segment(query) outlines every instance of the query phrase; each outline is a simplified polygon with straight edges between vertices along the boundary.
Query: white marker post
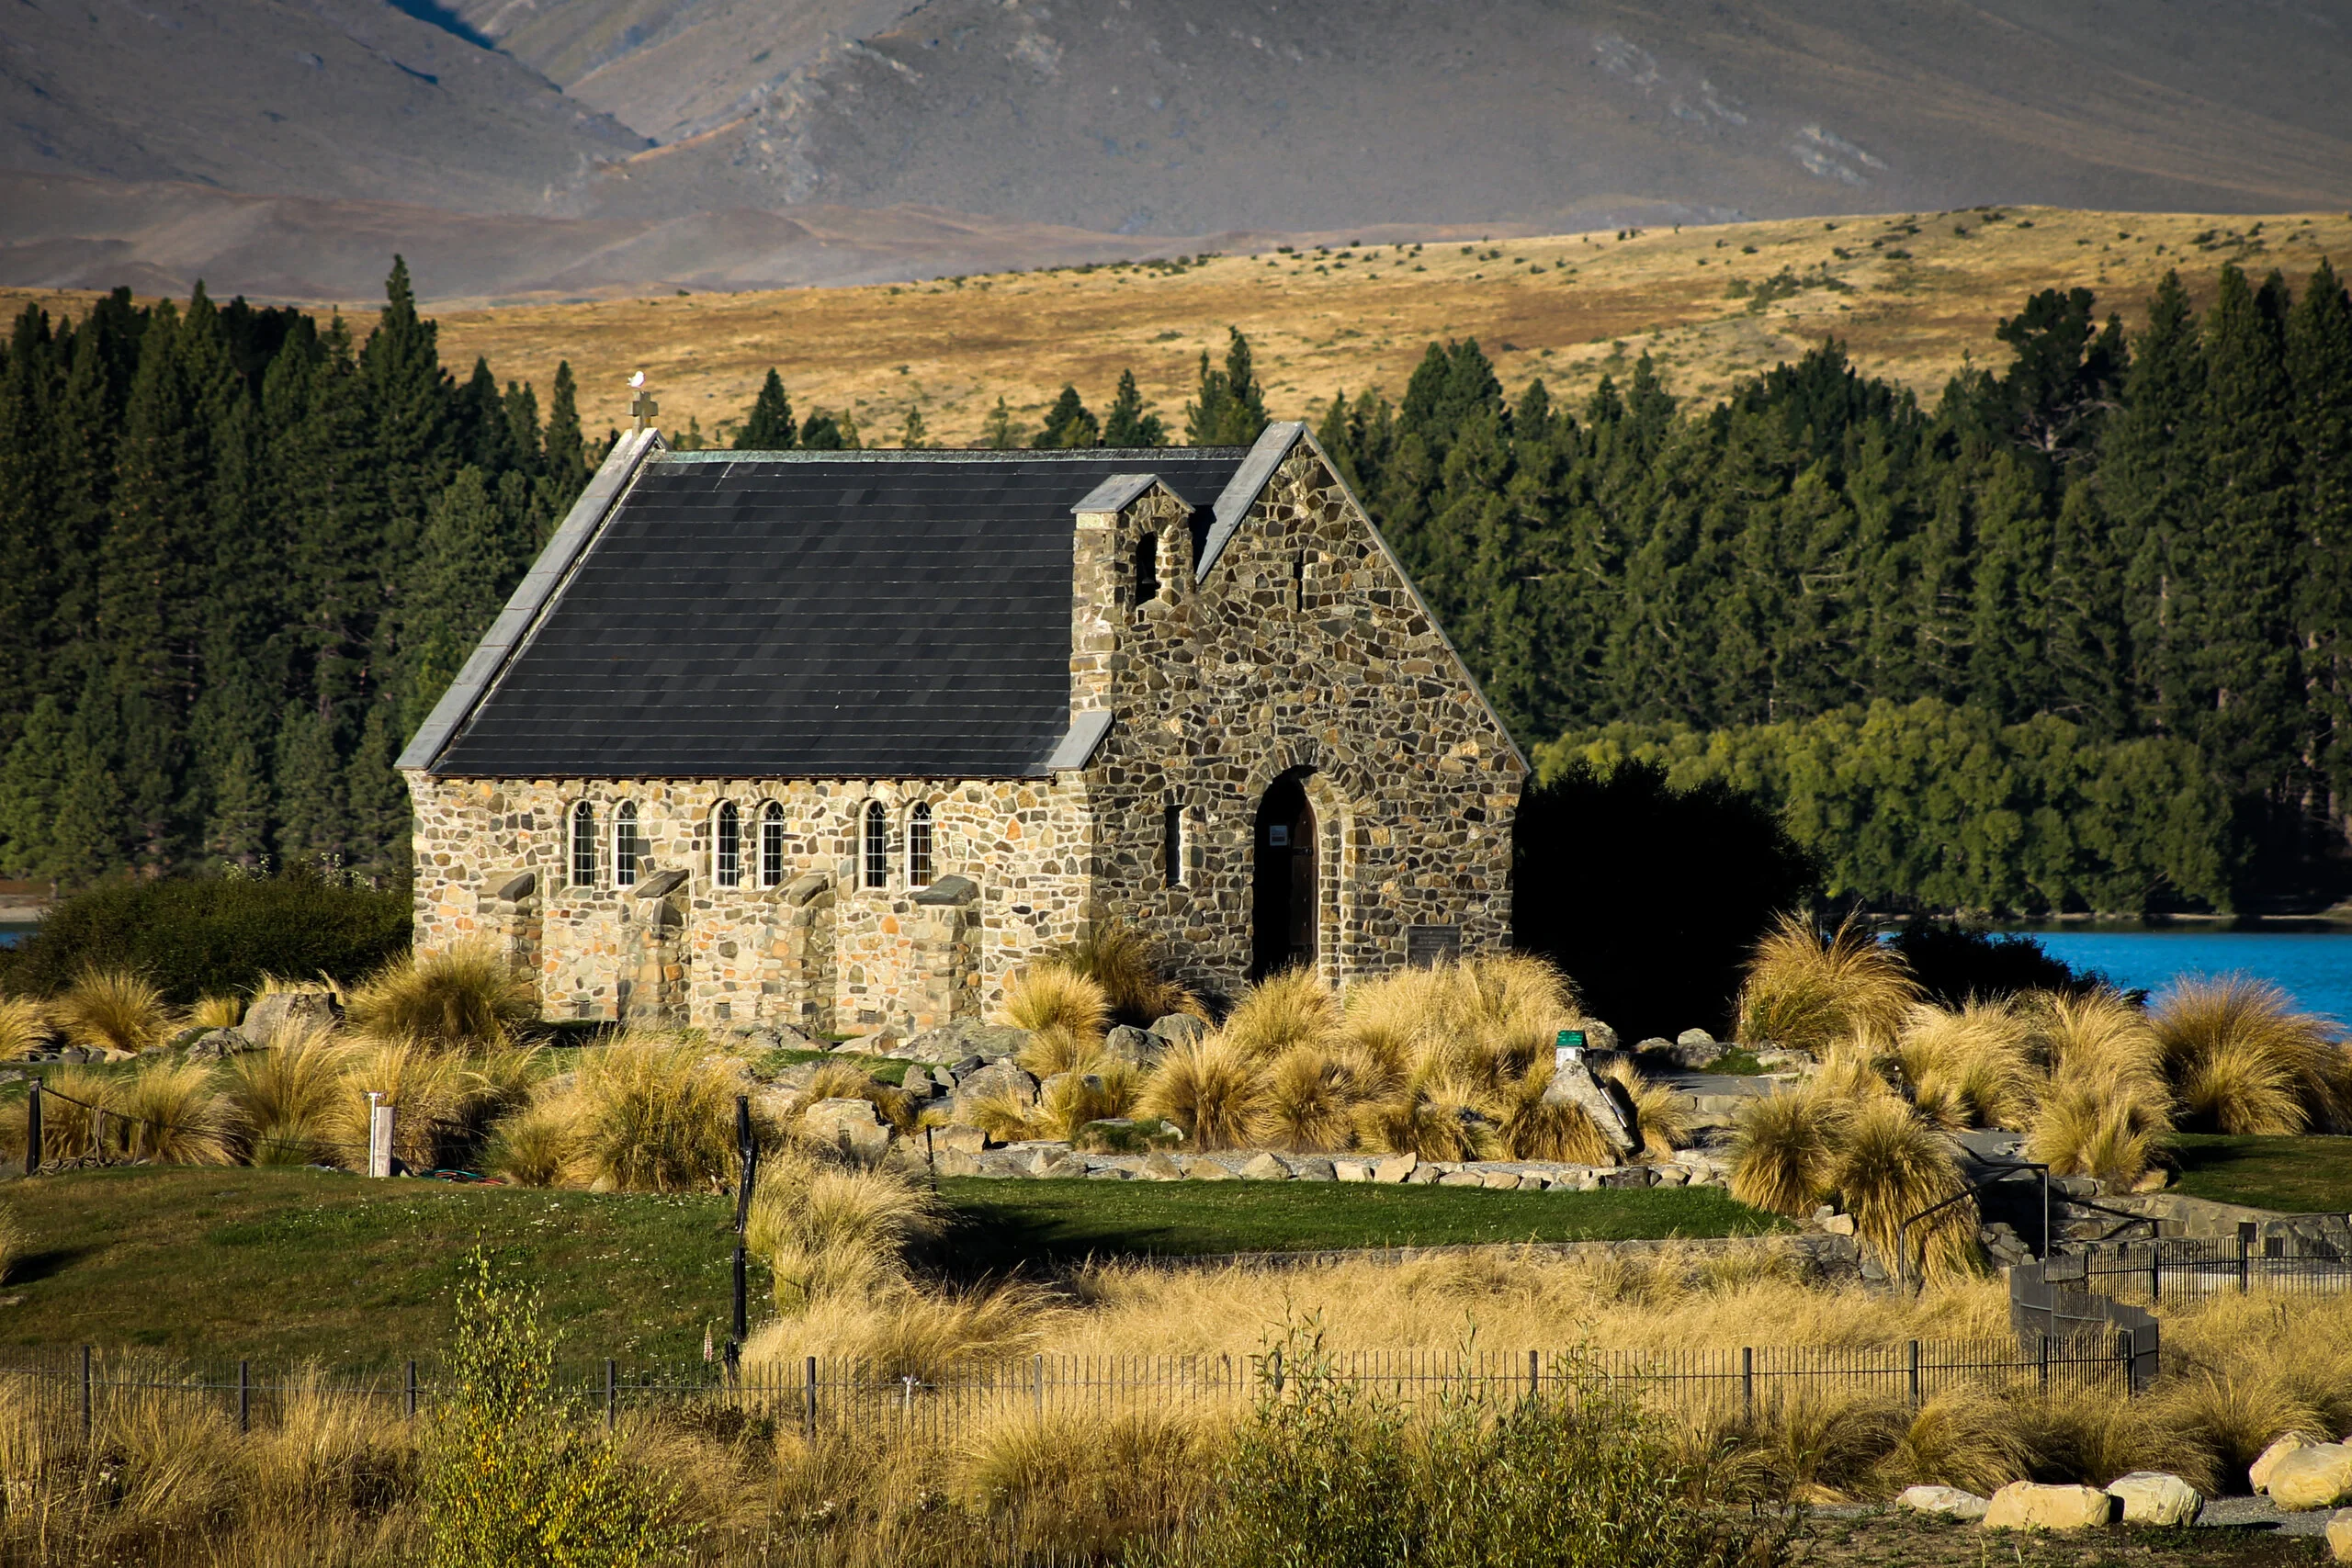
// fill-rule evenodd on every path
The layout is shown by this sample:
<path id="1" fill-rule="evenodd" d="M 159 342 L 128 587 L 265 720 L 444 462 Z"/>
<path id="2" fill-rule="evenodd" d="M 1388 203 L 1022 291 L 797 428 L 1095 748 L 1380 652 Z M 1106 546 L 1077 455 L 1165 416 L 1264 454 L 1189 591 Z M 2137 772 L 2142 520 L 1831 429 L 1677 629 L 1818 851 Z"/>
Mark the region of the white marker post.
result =
<path id="1" fill-rule="evenodd" d="M 390 1179 L 391 1172 L 394 1107 L 378 1091 L 368 1091 L 370 1111 L 368 1175 L 372 1178 Z"/>

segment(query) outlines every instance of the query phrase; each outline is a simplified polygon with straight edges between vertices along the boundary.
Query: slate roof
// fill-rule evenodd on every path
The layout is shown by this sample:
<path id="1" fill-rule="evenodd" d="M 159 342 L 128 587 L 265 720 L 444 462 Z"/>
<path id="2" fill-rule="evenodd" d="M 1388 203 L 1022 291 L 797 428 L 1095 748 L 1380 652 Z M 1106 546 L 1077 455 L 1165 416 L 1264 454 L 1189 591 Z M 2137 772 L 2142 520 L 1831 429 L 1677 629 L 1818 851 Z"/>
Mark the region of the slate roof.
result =
<path id="1" fill-rule="evenodd" d="M 1203 528 L 1251 454 L 1244 448 L 1055 453 L 677 454 L 648 450 L 616 507 L 566 553 L 569 519 L 525 588 L 401 761 L 442 775 L 496 777 L 1001 777 L 1039 775 L 1070 728 L 1069 673 L 1074 504 L 1116 476 L 1151 472 L 1196 510 Z"/>

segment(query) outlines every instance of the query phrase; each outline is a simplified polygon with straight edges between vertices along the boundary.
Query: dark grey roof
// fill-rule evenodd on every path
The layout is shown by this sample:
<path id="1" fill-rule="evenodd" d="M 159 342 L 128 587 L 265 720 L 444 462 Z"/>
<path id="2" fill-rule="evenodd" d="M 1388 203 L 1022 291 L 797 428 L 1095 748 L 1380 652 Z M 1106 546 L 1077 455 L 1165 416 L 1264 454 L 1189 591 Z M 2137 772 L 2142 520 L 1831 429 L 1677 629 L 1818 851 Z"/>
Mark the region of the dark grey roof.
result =
<path id="1" fill-rule="evenodd" d="M 499 672 L 479 671 L 487 694 L 458 696 L 435 749 L 430 721 L 401 761 L 446 775 L 502 777 L 1019 776 L 1040 774 L 1071 728 L 1069 671 L 1074 504 L 1114 476 L 1149 472 L 1204 513 L 1225 496 L 1249 454 L 1240 448 L 1056 453 L 650 454 L 545 606 L 525 606 L 534 623 Z"/>

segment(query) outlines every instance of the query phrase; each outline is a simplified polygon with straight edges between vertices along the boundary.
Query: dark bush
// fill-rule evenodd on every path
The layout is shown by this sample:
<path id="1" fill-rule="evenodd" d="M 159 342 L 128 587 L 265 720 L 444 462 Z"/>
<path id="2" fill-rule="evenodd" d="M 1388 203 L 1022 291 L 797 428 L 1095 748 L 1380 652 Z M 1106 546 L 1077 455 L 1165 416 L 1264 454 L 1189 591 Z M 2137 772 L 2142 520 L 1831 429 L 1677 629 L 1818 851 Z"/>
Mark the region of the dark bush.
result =
<path id="1" fill-rule="evenodd" d="M 1745 962 L 1775 915 L 1801 904 L 1817 881 L 1815 862 L 1766 806 L 1720 782 L 1674 790 L 1656 765 L 1628 762 L 1603 774 L 1580 762 L 1554 782 L 1527 790 L 1518 815 L 1514 864 L 1514 942 L 1555 961 L 1574 979 L 1590 1013 L 1619 1030 L 1625 1043 L 1700 1025 L 1724 1038 Z"/>
<path id="2" fill-rule="evenodd" d="M 291 874 L 274 877 L 109 882 L 65 899 L 52 909 L 28 942 L 6 954 L 0 980 L 10 992 L 56 993 L 87 967 L 132 968 L 152 979 L 172 1002 L 185 1004 L 202 995 L 251 989 L 265 974 L 307 978 L 322 974 L 352 981 L 406 949 L 411 940 L 411 903 L 406 893 L 335 885 L 311 875 Z"/>
<path id="3" fill-rule="evenodd" d="M 2040 989 L 2081 992 L 2111 983 L 2097 971 L 2078 971 L 2049 953 L 2034 937 L 2023 934 L 1996 935 L 1948 923 L 1922 921 L 1905 928 L 1890 943 L 1904 956 L 1925 992 L 1939 1005 L 1956 1009 L 1972 996 L 1988 999 Z"/>

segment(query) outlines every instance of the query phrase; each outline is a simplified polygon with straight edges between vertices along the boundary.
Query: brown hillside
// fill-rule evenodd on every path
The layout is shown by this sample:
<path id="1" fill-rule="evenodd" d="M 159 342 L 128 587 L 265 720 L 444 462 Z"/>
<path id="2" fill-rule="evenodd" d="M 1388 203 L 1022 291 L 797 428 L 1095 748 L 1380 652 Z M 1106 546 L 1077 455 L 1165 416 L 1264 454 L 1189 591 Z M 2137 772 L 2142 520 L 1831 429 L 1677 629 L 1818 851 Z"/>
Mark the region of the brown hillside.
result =
<path id="1" fill-rule="evenodd" d="M 2301 279 L 2324 255 L 2352 263 L 2352 218 L 2341 213 L 2230 219 L 2008 208 L 1878 218 L 1802 220 L 1409 247 L 1357 247 L 1215 258 L 1180 268 L 1131 265 L 1011 274 L 930 284 L 662 298 L 439 312 L 445 358 L 460 372 L 477 356 L 546 390 L 559 359 L 569 359 L 582 381 L 583 414 L 594 431 L 623 422 L 628 372 L 644 368 L 661 402 L 662 428 L 718 433 L 741 416 L 770 365 L 781 370 L 798 412 L 820 406 L 853 412 L 870 444 L 894 444 L 908 408 L 921 407 L 933 445 L 973 443 L 997 396 L 1033 427 L 1066 379 L 1100 412 L 1124 367 L 1177 430 L 1203 349 L 1222 355 L 1228 323 L 1249 333 L 1274 413 L 1306 418 L 1337 390 L 1378 386 L 1397 396 L 1429 341 L 1475 335 L 1514 391 L 1535 375 L 1574 397 L 1646 351 L 1679 395 L 1706 397 L 1835 334 L 1862 367 L 1932 398 L 1964 363 L 2001 364 L 1995 327 L 2037 288 L 2084 286 L 2132 322 L 2167 268 L 2202 294 L 2226 262 Z"/>

